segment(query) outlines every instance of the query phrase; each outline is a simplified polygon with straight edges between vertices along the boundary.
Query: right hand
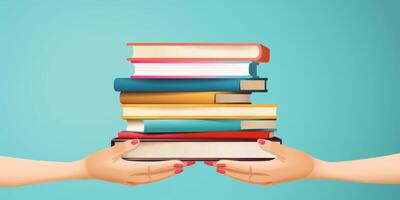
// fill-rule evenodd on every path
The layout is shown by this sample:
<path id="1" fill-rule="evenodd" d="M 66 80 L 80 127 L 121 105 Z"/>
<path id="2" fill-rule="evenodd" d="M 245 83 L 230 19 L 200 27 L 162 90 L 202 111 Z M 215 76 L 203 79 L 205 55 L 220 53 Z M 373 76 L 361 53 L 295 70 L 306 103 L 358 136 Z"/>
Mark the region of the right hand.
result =
<path id="1" fill-rule="evenodd" d="M 80 161 L 84 163 L 89 177 L 92 178 L 106 181 L 118 183 L 131 186 L 149 183 L 159 181 L 183 172 L 183 167 L 194 164 L 194 162 L 183 162 L 178 160 L 174 160 L 155 162 L 141 162 L 127 161 L 121 158 L 123 154 L 131 150 L 136 149 L 139 145 L 139 140 L 136 139 L 117 144 L 109 148 L 101 150 Z"/>
<path id="2" fill-rule="evenodd" d="M 261 185 L 270 185 L 301 179 L 307 178 L 311 173 L 313 171 L 315 159 L 307 154 L 301 151 L 284 146 L 278 143 L 272 142 L 267 140 L 259 139 L 258 141 L 260 148 L 277 156 L 275 159 L 270 161 L 257 161 L 247 162 L 243 161 L 221 160 L 217 162 L 205 162 L 206 164 L 217 167 L 217 172 L 238 180 L 241 181 Z"/>

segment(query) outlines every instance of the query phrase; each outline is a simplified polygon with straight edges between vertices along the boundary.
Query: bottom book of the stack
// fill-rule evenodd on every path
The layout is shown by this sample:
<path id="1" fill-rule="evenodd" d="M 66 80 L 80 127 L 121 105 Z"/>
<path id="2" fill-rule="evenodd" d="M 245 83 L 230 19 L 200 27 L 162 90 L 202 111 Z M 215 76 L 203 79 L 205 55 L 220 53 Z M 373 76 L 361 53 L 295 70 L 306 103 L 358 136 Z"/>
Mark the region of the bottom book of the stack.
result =
<path id="1" fill-rule="evenodd" d="M 254 161 L 272 160 L 276 157 L 274 155 L 261 149 L 257 143 L 257 139 L 193 139 L 188 139 L 140 139 L 140 143 L 139 147 L 124 154 L 122 159 L 133 161 L 153 161 L 172 160 L 195 161 L 212 161 L 223 160 Z M 111 145 L 129 140 L 131 138 L 123 137 L 112 138 Z M 267 139 L 276 142 L 282 143 L 281 139 L 275 137 L 265 138 Z"/>

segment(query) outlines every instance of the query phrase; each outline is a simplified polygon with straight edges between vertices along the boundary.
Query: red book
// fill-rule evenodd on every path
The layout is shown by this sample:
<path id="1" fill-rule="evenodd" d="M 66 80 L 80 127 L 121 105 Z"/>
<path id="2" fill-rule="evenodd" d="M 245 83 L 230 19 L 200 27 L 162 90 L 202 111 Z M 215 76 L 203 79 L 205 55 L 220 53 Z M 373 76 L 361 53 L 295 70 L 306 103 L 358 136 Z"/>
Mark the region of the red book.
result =
<path id="1" fill-rule="evenodd" d="M 134 63 L 145 62 L 213 62 L 236 61 L 270 62 L 270 52 L 269 48 L 257 43 L 129 43 L 127 44 L 133 48 L 133 56 L 127 59 Z"/>
<path id="2" fill-rule="evenodd" d="M 147 134 L 139 132 L 134 132 L 122 131 L 118 133 L 118 138 L 125 139 L 241 139 L 239 140 L 248 139 L 256 139 L 263 138 L 267 139 L 273 137 L 273 132 L 269 131 L 234 131 L 212 132 L 195 132 L 173 133 L 155 133 Z"/>

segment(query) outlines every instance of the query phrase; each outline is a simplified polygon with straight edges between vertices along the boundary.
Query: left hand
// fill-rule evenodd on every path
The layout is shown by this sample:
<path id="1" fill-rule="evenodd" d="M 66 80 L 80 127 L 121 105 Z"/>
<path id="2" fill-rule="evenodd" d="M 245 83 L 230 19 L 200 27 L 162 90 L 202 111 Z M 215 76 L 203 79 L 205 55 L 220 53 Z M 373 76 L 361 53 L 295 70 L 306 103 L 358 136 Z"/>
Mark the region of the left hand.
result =
<path id="1" fill-rule="evenodd" d="M 89 177 L 92 178 L 106 181 L 118 183 L 131 186 L 145 184 L 162 180 L 183 172 L 183 166 L 188 166 L 194 164 L 194 162 L 183 162 L 178 160 L 174 160 L 155 162 L 135 162 L 122 159 L 122 155 L 127 152 L 133 150 L 139 146 L 139 140 L 136 139 L 117 144 L 115 146 L 105 149 L 99 151 L 82 160 L 84 164 Z"/>

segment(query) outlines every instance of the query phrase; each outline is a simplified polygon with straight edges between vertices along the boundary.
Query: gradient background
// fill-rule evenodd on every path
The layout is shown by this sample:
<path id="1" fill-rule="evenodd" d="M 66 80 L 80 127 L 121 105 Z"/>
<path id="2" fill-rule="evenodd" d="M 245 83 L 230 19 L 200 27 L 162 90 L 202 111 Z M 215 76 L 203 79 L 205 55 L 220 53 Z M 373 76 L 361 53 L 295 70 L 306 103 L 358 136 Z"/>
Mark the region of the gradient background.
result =
<path id="1" fill-rule="evenodd" d="M 118 94 L 112 90 L 113 79 L 117 77 L 128 77 L 134 69 L 126 60 L 132 50 L 124 45 L 128 42 L 260 42 L 271 48 L 271 63 L 259 66 L 260 74 L 269 78 L 269 94 L 256 94 L 253 99 L 255 103 L 280 103 L 279 114 L 278 135 L 284 139 L 286 145 L 306 151 L 318 158 L 333 161 L 357 159 L 391 154 L 400 152 L 399 118 L 400 110 L 400 68 L 399 64 L 400 48 L 400 1 L 251 1 L 239 3 L 208 1 L 195 2 L 181 1 L 66 1 L 0 1 L 0 142 L 0 155 L 47 160 L 70 161 L 82 158 L 94 151 L 109 146 L 109 140 L 126 125 L 119 117 L 120 113 Z M 400 185 L 380 185 L 326 181 L 298 181 L 270 187 L 262 187 L 234 181 L 199 163 L 182 174 L 162 182 L 136 187 L 129 187 L 98 181 L 69 181 L 15 188 L 0 188 L 0 199 L 71 199 L 75 198 L 106 199 L 281 199 L 400 199 Z"/>

